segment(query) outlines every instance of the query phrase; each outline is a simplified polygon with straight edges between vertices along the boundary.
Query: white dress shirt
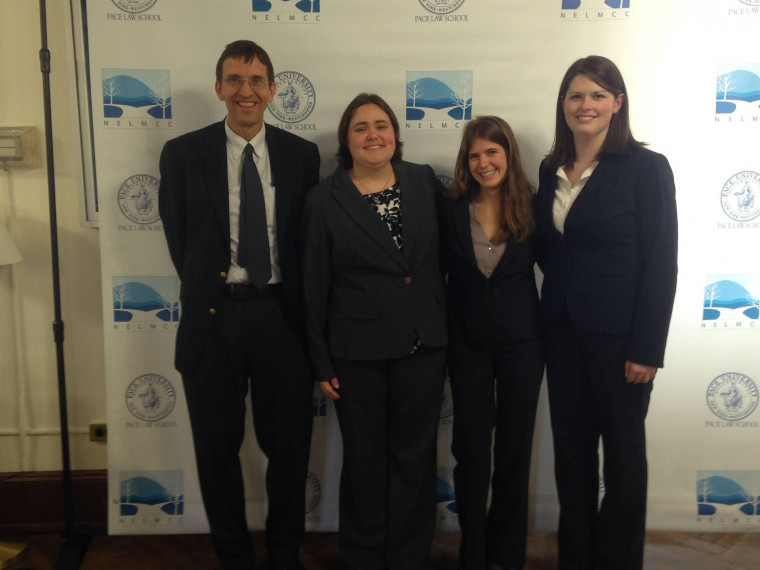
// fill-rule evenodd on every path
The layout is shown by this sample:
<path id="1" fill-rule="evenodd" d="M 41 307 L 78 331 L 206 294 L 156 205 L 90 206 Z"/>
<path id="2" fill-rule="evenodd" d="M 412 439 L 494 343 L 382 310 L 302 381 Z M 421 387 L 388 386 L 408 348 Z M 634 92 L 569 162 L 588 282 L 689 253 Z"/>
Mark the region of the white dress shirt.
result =
<path id="1" fill-rule="evenodd" d="M 569 211 L 574 202 L 586 184 L 599 162 L 595 162 L 585 170 L 575 185 L 571 184 L 565 172 L 563 167 L 559 167 L 556 173 L 558 178 L 553 205 L 553 221 L 556 228 L 560 233 L 564 234 L 564 224 Z"/>
<path id="2" fill-rule="evenodd" d="M 261 179 L 264 195 L 272 274 L 268 284 L 277 283 L 281 281 L 277 244 L 275 213 L 275 188 L 272 184 L 270 165 L 265 137 L 265 124 L 253 140 L 247 141 L 232 131 L 225 120 L 225 127 L 227 143 L 227 164 L 229 199 L 231 265 L 227 273 L 227 283 L 248 283 L 247 271 L 237 264 L 241 181 L 242 171 L 242 155 L 246 145 L 250 142 L 253 148 L 253 158 Z"/>

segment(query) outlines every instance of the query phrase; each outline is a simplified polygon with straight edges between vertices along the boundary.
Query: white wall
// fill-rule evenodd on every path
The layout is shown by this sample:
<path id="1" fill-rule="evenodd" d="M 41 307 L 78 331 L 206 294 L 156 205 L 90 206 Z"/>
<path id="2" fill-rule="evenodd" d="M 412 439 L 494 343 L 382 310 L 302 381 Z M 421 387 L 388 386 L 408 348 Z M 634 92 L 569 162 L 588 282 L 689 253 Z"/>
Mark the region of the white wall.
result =
<path id="1" fill-rule="evenodd" d="M 55 470 L 61 469 L 56 355 L 52 329 L 54 318 L 46 159 L 44 147 L 44 114 L 39 52 L 41 45 L 39 3 L 33 0 L 3 0 L 0 4 L 0 127 L 33 126 L 39 128 L 43 167 L 37 170 L 0 171 L 0 219 L 7 225 L 24 259 L 14 266 L 0 266 L 0 472 Z M 65 352 L 72 467 L 76 469 L 98 469 L 106 467 L 105 445 L 88 442 L 88 423 L 105 422 L 105 398 L 99 238 L 97 229 L 82 226 L 80 210 L 81 175 L 79 143 L 75 111 L 74 64 L 70 36 L 69 0 L 47 0 L 48 44 L 52 61 L 51 83 L 62 308 L 62 319 L 65 324 Z"/>

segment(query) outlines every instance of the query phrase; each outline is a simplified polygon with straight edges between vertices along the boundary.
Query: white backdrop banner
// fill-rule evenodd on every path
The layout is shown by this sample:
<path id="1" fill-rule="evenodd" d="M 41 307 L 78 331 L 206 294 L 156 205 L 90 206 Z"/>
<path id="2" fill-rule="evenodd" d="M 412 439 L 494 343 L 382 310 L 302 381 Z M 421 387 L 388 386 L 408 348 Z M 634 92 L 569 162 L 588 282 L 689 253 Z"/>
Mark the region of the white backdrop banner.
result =
<path id="1" fill-rule="evenodd" d="M 650 471 L 649 528 L 700 531 L 760 531 L 760 414 L 758 402 L 760 327 L 760 61 L 756 40 L 760 19 L 760 0 L 542 0 L 224 0 L 72 0 L 85 19 L 96 173 L 100 207 L 109 429 L 109 533 L 203 533 L 207 528 L 196 475 L 192 443 L 181 380 L 173 365 L 174 340 L 179 316 L 178 283 L 167 251 L 157 208 L 158 158 L 165 141 L 223 118 L 226 110 L 213 91 L 215 62 L 226 44 L 240 38 L 255 40 L 269 52 L 275 66 L 277 93 L 265 120 L 319 144 L 324 177 L 334 170 L 338 120 L 345 106 L 360 91 L 376 92 L 387 100 L 400 120 L 406 160 L 431 164 L 439 175 L 451 177 L 462 128 L 467 120 L 480 114 L 498 114 L 510 123 L 517 136 L 528 172 L 536 183 L 538 165 L 552 144 L 556 96 L 561 76 L 573 60 L 593 53 L 617 62 L 628 84 L 634 135 L 668 157 L 676 176 L 680 225 L 679 283 L 665 369 L 658 373 L 648 420 Z M 341 456 L 340 438 L 332 406 L 315 391 L 313 440 L 306 513 L 309 530 L 334 530 L 337 525 L 337 494 Z M 547 399 L 542 393 L 535 440 L 531 488 L 532 527 L 543 531 L 556 528 L 557 510 Z M 440 417 L 439 528 L 457 529 L 450 446 L 451 407 L 449 394 Z M 262 480 L 264 463 L 249 424 L 243 450 L 250 526 L 262 528 L 266 506 Z"/>

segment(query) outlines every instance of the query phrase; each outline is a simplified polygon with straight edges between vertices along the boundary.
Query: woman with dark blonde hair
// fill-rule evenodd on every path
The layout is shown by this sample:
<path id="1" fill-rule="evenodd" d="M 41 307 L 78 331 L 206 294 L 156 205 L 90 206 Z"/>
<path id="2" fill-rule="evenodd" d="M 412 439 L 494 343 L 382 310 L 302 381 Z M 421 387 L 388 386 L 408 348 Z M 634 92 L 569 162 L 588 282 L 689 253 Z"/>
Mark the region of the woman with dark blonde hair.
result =
<path id="1" fill-rule="evenodd" d="M 560 569 L 641 569 L 643 561 L 647 488 L 645 421 L 656 369 L 662 367 L 676 284 L 677 266 L 677 221 L 673 173 L 665 157 L 646 149 L 632 137 L 628 117 L 628 94 L 620 71 L 608 58 L 591 56 L 574 61 L 562 79 L 556 105 L 555 145 L 540 167 L 536 210 L 539 264 L 544 273 L 540 308 L 546 334 L 547 374 L 555 457 L 555 471 L 560 508 L 559 549 Z M 599 506 L 599 439 L 604 450 L 603 473 L 605 493 Z"/>
<path id="2" fill-rule="evenodd" d="M 538 394 L 544 367 L 542 343 L 538 323 L 538 300 L 534 272 L 534 228 L 532 187 L 522 169 L 518 145 L 510 126 L 497 116 L 481 116 L 469 122 L 464 130 L 455 168 L 455 183 L 439 201 L 443 257 L 448 276 L 449 339 L 448 364 L 454 407 L 453 454 L 457 462 L 454 472 L 457 507 L 461 529 L 460 564 L 468 570 L 522 568 L 525 562 L 530 459 Z M 488 507 L 489 487 L 492 501 Z"/>

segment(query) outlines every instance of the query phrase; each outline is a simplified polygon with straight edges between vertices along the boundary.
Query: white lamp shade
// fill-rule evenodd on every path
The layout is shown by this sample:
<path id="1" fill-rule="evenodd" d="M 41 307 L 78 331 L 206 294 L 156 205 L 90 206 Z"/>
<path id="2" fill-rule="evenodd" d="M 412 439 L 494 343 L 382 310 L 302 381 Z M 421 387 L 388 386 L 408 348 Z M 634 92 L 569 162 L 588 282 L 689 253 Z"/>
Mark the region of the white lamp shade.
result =
<path id="1" fill-rule="evenodd" d="M 16 263 L 22 260 L 22 256 L 12 240 L 10 235 L 5 226 L 0 221 L 0 265 L 4 265 Z"/>

